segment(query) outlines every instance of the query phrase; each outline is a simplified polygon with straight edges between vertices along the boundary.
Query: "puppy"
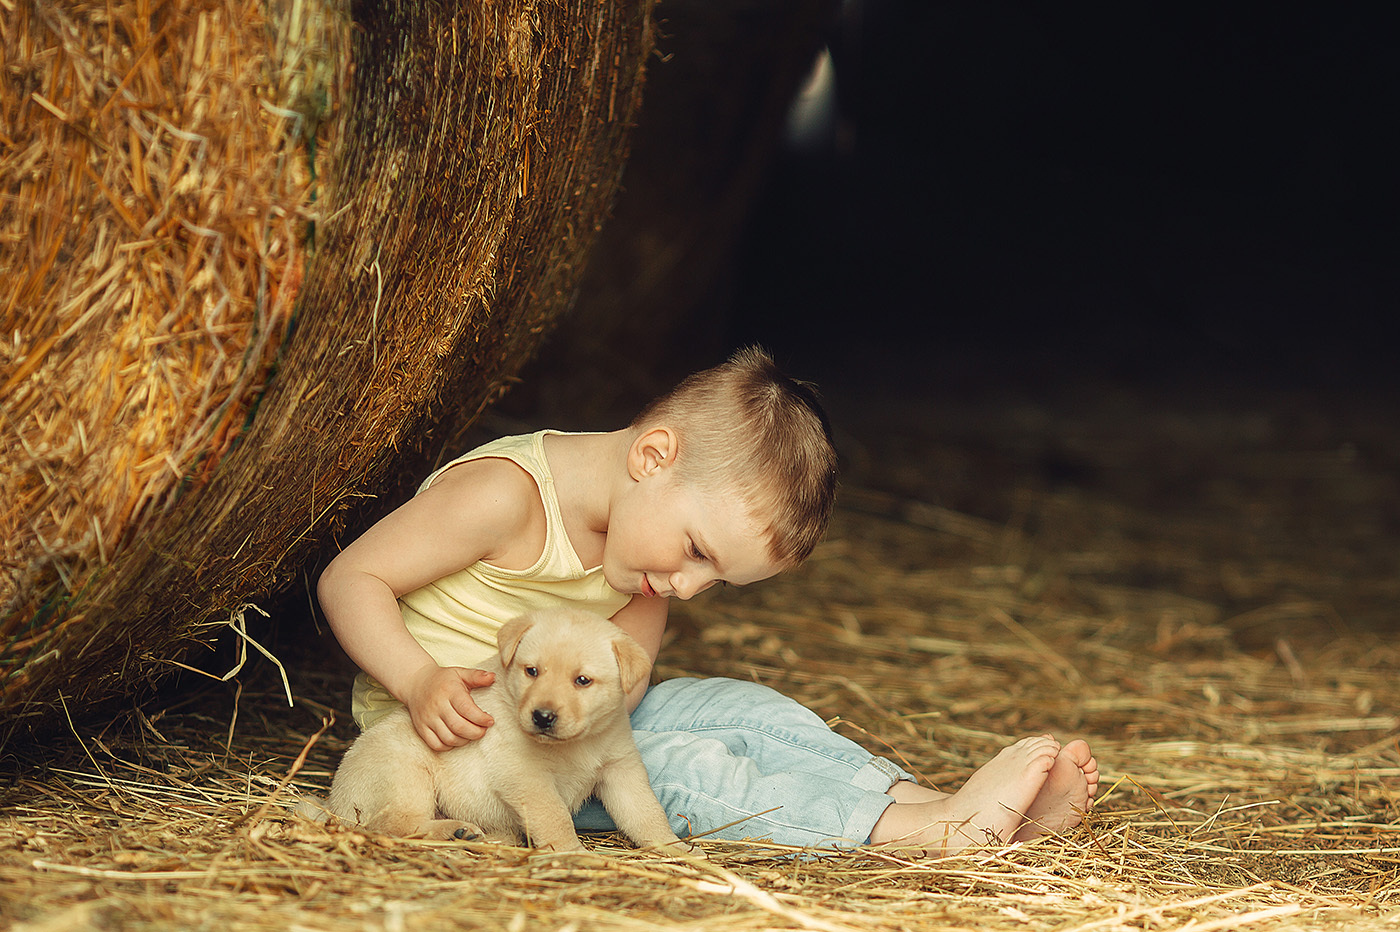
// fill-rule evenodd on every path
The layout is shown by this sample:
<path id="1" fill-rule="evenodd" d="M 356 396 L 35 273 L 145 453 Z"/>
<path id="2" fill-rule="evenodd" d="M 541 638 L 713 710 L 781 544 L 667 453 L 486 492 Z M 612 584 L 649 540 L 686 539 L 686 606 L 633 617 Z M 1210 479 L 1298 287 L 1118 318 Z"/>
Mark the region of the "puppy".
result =
<path id="1" fill-rule="evenodd" d="M 498 634 L 498 656 L 480 667 L 497 674 L 492 686 L 473 690 L 473 699 L 495 719 L 481 739 L 440 753 L 428 748 L 412 728 L 407 709 L 398 709 L 364 732 L 345 753 L 323 810 L 308 802 L 299 807 L 301 813 L 323 820 L 327 814 L 384 834 L 444 839 L 477 836 L 509 844 L 530 843 L 560 851 L 584 850 L 570 818 L 590 794 L 596 794 L 620 830 L 640 846 L 666 845 L 688 850 L 671 829 L 653 792 L 633 738 L 624 702 L 628 691 L 651 670 L 647 653 L 615 624 L 595 614 L 571 609 L 535 611 L 503 625 Z"/>

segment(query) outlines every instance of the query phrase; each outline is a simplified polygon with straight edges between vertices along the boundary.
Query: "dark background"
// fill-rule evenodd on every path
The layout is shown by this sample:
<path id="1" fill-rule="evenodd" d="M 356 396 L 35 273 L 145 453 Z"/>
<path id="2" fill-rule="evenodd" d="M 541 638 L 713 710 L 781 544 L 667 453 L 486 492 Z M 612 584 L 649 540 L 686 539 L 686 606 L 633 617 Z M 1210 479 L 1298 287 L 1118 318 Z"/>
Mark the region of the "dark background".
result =
<path id="1" fill-rule="evenodd" d="M 917 387 L 976 372 L 1035 385 L 1093 376 L 1156 383 L 1226 378 L 1303 389 L 1390 392 L 1394 387 L 1391 327 L 1397 303 L 1397 230 L 1391 186 L 1396 169 L 1397 69 L 1392 32 L 1382 15 L 1356 5 L 951 3 L 869 0 L 848 5 L 830 36 L 840 114 L 815 140 L 786 148 L 769 175 L 743 239 L 726 343 L 764 341 L 791 363 L 828 380 L 856 367 Z"/>

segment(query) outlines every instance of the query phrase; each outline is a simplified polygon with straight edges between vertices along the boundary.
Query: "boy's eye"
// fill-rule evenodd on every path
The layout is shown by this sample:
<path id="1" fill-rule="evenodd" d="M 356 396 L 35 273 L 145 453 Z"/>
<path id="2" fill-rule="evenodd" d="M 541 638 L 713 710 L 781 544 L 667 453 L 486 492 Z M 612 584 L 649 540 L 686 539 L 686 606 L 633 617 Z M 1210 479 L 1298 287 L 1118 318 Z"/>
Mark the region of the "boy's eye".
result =
<path id="1" fill-rule="evenodd" d="M 707 556 L 692 542 L 690 548 L 692 557 L 698 560 L 703 561 L 707 560 Z"/>
<path id="2" fill-rule="evenodd" d="M 590 686 L 593 681 L 591 678 L 585 675 L 578 675 L 574 681 L 576 686 L 581 687 L 585 687 Z"/>
<path id="3" fill-rule="evenodd" d="M 524 667 L 524 671 L 527 676 L 533 678 L 538 677 L 538 667 L 530 665 Z"/>

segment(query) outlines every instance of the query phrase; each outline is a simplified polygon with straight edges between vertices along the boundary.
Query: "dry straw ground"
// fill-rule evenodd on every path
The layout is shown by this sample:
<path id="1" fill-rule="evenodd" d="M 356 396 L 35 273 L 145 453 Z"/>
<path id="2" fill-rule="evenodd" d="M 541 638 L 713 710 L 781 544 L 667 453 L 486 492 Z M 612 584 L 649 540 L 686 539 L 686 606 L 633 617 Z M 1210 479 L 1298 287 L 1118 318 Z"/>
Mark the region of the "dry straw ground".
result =
<path id="1" fill-rule="evenodd" d="M 1287 399 L 1230 408 L 1097 394 L 1058 405 L 1005 403 L 899 412 L 889 403 L 860 407 L 859 435 L 844 438 L 851 463 L 842 507 L 828 541 L 804 569 L 750 590 L 714 593 L 680 609 L 661 670 L 751 677 L 794 694 L 869 748 L 898 757 L 933 784 L 952 788 L 1010 736 L 1047 729 L 1092 740 L 1107 781 L 1086 823 L 1068 835 L 931 862 L 877 849 L 802 859 L 766 845 L 709 844 L 709 862 L 661 859 L 601 837 L 587 856 L 388 839 L 296 821 L 287 810 L 303 788 L 322 789 L 351 732 L 342 716 L 323 730 L 323 716 L 343 707 L 349 674 L 321 640 L 280 645 L 298 705 L 287 709 L 276 670 L 266 663 L 232 683 L 188 691 L 181 700 L 77 728 L 67 746 L 11 753 L 0 818 L 0 922 L 24 929 L 561 929 L 1074 930 L 1339 930 L 1400 928 L 1400 626 L 1395 623 L 1399 439 L 1368 412 Z"/>

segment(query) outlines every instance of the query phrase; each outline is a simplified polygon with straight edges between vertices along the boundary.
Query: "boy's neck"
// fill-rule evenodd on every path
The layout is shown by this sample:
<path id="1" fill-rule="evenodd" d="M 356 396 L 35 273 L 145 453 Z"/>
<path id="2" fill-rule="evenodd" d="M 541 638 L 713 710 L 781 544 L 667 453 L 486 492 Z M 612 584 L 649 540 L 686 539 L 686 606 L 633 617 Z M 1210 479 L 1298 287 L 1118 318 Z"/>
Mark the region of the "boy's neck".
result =
<path id="1" fill-rule="evenodd" d="M 545 448 L 561 510 L 567 526 L 574 531 L 584 531 L 594 534 L 606 534 L 613 493 L 618 484 L 618 474 L 623 471 L 631 435 L 625 429 L 606 433 L 552 434 L 546 437 Z"/>

